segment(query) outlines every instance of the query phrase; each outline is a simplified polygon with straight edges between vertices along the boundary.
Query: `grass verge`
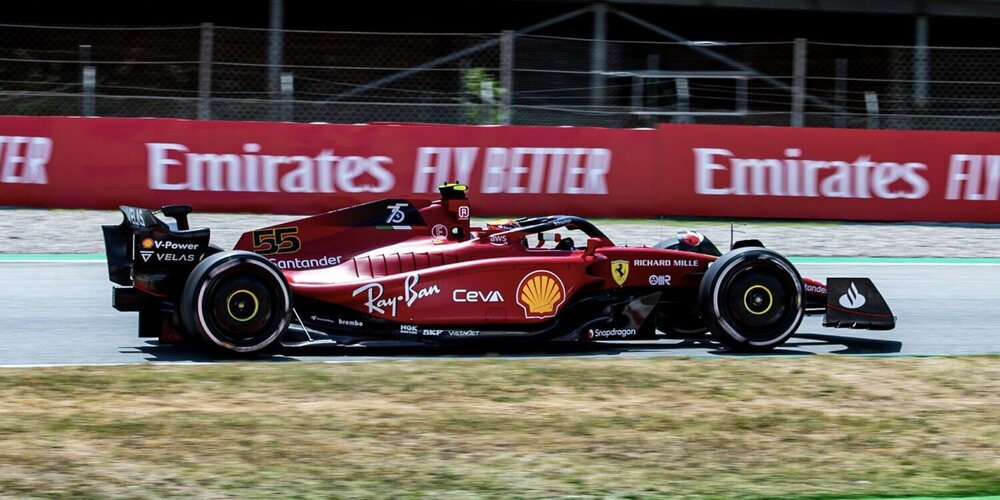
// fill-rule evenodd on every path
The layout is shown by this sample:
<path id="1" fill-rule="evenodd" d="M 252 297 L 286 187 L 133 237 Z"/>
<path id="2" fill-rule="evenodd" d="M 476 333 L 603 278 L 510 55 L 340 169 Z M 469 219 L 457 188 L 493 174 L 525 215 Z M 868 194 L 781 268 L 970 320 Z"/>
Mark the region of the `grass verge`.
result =
<path id="1" fill-rule="evenodd" d="M 983 495 L 1000 493 L 1000 357 L 856 358 L 822 356 L 806 358 L 582 360 L 454 360 L 329 364 L 285 363 L 237 363 L 203 366 L 138 366 L 0 370 L 0 496 L 150 497 L 179 496 L 414 497 L 496 497 L 581 496 L 728 498 L 780 497 L 827 498 L 915 495 Z"/>

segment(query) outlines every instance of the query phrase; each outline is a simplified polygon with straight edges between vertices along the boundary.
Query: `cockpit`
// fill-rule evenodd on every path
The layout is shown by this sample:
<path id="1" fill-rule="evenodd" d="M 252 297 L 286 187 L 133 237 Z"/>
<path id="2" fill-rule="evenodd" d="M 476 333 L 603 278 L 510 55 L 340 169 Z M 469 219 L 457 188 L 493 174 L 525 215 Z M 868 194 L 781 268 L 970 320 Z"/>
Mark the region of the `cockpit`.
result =
<path id="1" fill-rule="evenodd" d="M 502 245 L 507 244 L 519 244 L 530 250 L 543 250 L 570 251 L 583 249 L 589 240 L 598 239 L 601 246 L 613 244 L 609 238 L 593 224 L 581 217 L 556 215 L 556 216 L 528 217 L 489 222 L 483 233 L 490 243 Z"/>

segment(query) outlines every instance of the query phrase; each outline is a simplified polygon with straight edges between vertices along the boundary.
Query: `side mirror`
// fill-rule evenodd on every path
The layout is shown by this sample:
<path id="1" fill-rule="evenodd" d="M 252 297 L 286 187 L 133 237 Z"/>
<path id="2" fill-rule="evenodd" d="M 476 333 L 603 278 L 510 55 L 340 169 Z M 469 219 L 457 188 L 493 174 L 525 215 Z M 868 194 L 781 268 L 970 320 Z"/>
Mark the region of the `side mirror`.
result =
<path id="1" fill-rule="evenodd" d="M 600 238 L 588 238 L 586 247 L 585 251 L 583 255 L 584 259 L 588 259 L 593 257 L 597 249 L 602 241 Z"/>

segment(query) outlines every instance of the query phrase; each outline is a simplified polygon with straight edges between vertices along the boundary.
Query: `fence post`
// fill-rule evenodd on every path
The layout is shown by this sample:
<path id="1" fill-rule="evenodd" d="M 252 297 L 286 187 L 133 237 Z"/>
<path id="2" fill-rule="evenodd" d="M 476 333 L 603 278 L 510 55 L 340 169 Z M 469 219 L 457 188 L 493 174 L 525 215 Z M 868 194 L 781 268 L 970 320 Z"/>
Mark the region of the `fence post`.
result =
<path id="1" fill-rule="evenodd" d="M 913 67 L 914 77 L 914 100 L 916 105 L 921 108 L 927 105 L 929 63 L 928 42 L 928 20 L 927 16 L 917 16 L 915 28 L 915 42 Z"/>
<path id="2" fill-rule="evenodd" d="M 604 103 L 605 93 L 604 83 L 607 66 L 606 51 L 607 19 L 608 6 L 602 2 L 593 5 L 592 9 L 594 16 L 593 30 L 591 48 L 591 65 L 590 94 L 592 106 L 599 106 Z"/>
<path id="3" fill-rule="evenodd" d="M 198 77 L 198 86 L 197 119 L 202 120 L 207 120 L 211 119 L 211 92 L 212 70 L 213 46 L 213 23 L 202 23 L 201 27 L 200 38 L 199 68 Z"/>
<path id="4" fill-rule="evenodd" d="M 82 87 L 81 116 L 95 116 L 95 110 L 96 71 L 96 69 L 92 64 L 91 51 L 91 45 L 79 45 L 79 54 L 81 66 L 81 83 Z"/>
<path id="5" fill-rule="evenodd" d="M 737 112 L 743 115 L 749 114 L 749 106 L 748 102 L 749 90 L 749 80 L 745 77 L 738 80 L 736 90 L 737 108 Z"/>
<path id="6" fill-rule="evenodd" d="M 842 129 L 845 125 L 846 101 L 846 90 L 848 74 L 848 60 L 845 58 L 838 58 L 835 60 L 834 103 L 835 107 L 834 114 L 834 126 Z"/>
<path id="7" fill-rule="evenodd" d="M 273 120 L 275 112 L 280 93 L 280 76 L 283 63 L 283 6 L 284 0 L 270 0 L 270 8 L 267 61 L 268 67 L 268 86 L 269 98 L 272 102 L 270 108 Z"/>
<path id="8" fill-rule="evenodd" d="M 501 99 L 501 124 L 508 125 L 512 123 L 513 78 L 514 36 L 512 30 L 506 30 L 501 33 L 500 62 L 500 86 L 502 90 Z"/>
<path id="9" fill-rule="evenodd" d="M 280 74 L 281 104 L 281 121 L 292 121 L 293 117 L 293 105 L 292 101 L 294 97 L 294 78 L 292 73 L 284 72 Z"/>
<path id="10" fill-rule="evenodd" d="M 690 95 L 688 81 L 686 78 L 677 78 L 675 81 L 677 97 L 677 112 L 682 113 L 690 111 Z M 690 115 L 680 114 L 675 118 L 675 123 L 691 123 Z"/>
<path id="11" fill-rule="evenodd" d="M 657 107 L 656 96 L 657 96 L 656 89 L 657 84 L 662 82 L 656 78 L 649 78 L 647 82 L 646 79 L 640 77 L 643 81 L 643 107 L 652 109 Z M 652 72 L 654 72 L 660 69 L 660 58 L 659 54 L 651 54 L 647 56 L 646 65 L 646 69 Z M 648 82 L 651 86 L 651 90 L 647 94 L 646 87 Z"/>
<path id="12" fill-rule="evenodd" d="M 806 66 L 806 49 L 807 51 L 806 39 L 797 37 L 794 41 L 793 56 L 793 76 L 792 105 L 791 126 L 796 127 L 800 127 L 804 126 L 804 113 Z"/>
<path id="13" fill-rule="evenodd" d="M 632 75 L 630 107 L 632 112 L 636 112 L 641 110 L 644 104 L 643 101 L 643 82 L 642 78 L 636 75 Z"/>
<path id="14" fill-rule="evenodd" d="M 871 91 L 864 92 L 867 116 L 867 128 L 872 129 L 879 129 L 879 108 L 877 94 L 878 93 Z"/>

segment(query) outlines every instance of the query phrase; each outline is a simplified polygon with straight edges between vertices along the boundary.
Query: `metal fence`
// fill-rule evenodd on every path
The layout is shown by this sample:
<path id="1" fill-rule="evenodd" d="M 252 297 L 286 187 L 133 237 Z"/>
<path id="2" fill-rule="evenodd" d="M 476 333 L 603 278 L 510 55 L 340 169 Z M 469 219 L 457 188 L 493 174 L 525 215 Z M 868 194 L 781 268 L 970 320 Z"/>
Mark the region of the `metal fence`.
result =
<path id="1" fill-rule="evenodd" d="M 401 122 L 638 127 L 663 122 L 788 125 L 862 128 L 1000 130 L 1000 48 L 877 46 L 825 43 L 802 40 L 743 43 L 707 41 L 611 41 L 547 36 L 527 31 L 483 34 L 281 31 L 277 55 L 271 30 L 207 26 L 152 28 L 97 28 L 0 25 L 0 114 L 34 115 L 140 116 L 230 120 L 275 120 L 342 123 Z"/>

